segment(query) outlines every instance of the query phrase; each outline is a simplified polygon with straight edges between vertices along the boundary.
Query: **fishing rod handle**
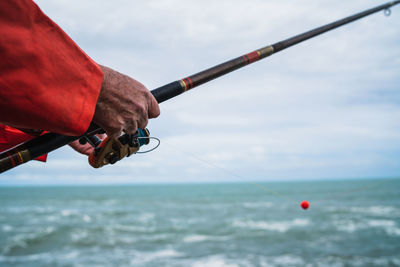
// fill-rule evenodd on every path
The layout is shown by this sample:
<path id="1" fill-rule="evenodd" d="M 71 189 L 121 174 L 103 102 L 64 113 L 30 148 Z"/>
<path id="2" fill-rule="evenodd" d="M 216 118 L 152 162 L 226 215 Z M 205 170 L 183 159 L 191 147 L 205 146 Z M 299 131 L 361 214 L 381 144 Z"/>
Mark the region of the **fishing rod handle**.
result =
<path id="1" fill-rule="evenodd" d="M 29 161 L 53 151 L 85 136 L 89 136 L 97 134 L 104 132 L 101 128 L 92 123 L 87 132 L 82 136 L 71 136 L 63 135 L 55 133 L 47 133 L 9 149 L 0 153 L 0 173 L 4 172 Z"/>
<path id="2" fill-rule="evenodd" d="M 21 144 L 15 147 L 0 154 L 0 173 L 4 172 L 38 157 L 48 153 L 63 146 L 72 142 L 75 140 L 79 139 L 79 137 L 69 136 L 62 135 L 54 133 L 48 133 L 41 136 L 35 138 L 27 142 Z"/>

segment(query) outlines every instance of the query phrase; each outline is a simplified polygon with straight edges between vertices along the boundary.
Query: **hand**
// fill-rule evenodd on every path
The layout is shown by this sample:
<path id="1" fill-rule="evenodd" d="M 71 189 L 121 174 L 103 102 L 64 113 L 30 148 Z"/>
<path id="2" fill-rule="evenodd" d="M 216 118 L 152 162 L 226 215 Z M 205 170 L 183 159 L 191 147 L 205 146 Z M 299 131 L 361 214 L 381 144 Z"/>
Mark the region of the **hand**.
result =
<path id="1" fill-rule="evenodd" d="M 89 156 L 94 150 L 94 149 L 89 143 L 83 144 L 85 145 L 80 144 L 79 140 L 77 140 L 75 141 L 70 143 L 69 145 L 76 151 L 82 154 Z M 96 136 L 100 138 L 102 140 L 103 140 L 108 136 L 105 134 L 97 134 Z"/>
<path id="2" fill-rule="evenodd" d="M 100 66 L 104 74 L 102 86 L 96 107 L 95 113 L 93 118 L 93 122 L 105 130 L 107 134 L 110 138 L 115 138 L 121 135 L 122 131 L 131 134 L 135 133 L 138 127 L 144 129 L 148 123 L 148 118 L 154 118 L 159 116 L 160 112 L 158 104 L 154 97 L 147 88 L 137 81 L 116 71 L 104 66 Z"/>

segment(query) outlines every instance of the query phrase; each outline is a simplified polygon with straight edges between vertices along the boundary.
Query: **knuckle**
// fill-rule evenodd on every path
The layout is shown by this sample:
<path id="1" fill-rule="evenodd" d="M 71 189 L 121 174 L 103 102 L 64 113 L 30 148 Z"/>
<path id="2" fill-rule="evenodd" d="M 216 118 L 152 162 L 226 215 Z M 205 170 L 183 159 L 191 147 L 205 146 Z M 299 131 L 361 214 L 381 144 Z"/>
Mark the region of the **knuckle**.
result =
<path id="1" fill-rule="evenodd" d="M 142 129 L 146 128 L 146 127 L 148 124 L 148 120 L 146 119 L 142 119 L 144 120 L 140 120 L 138 123 L 138 127 Z"/>
<path id="2" fill-rule="evenodd" d="M 124 131 L 129 134 L 132 134 L 136 132 L 137 130 L 137 123 L 135 121 L 131 120 L 125 124 Z"/>
<path id="3" fill-rule="evenodd" d="M 146 117 L 146 119 L 148 115 L 147 114 L 147 110 L 144 104 L 140 103 L 138 103 L 135 107 L 135 113 L 137 114 L 141 117 Z"/>
<path id="4" fill-rule="evenodd" d="M 138 128 L 133 129 L 135 128 L 128 128 L 123 131 L 128 134 L 132 134 L 136 133 L 137 129 Z"/>

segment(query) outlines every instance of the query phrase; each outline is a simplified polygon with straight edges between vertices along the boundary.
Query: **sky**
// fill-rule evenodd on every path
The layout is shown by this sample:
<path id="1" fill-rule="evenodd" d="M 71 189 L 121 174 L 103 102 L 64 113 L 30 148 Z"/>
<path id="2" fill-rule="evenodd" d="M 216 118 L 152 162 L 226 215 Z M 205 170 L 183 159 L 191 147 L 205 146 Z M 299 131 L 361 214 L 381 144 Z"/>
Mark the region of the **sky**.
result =
<path id="1" fill-rule="evenodd" d="M 160 147 L 153 152 L 133 156 L 114 165 L 95 170 L 90 167 L 85 156 L 77 154 L 69 146 L 50 153 L 47 163 L 31 162 L 0 175 L 0 185 L 49 184 L 109 184 L 144 183 L 277 181 L 312 179 L 322 180 L 333 179 L 400 177 L 400 6 L 395 6 L 389 18 L 380 12 L 278 53 L 268 58 L 215 80 L 160 105 L 162 116 L 149 122 L 150 133 L 161 140 Z M 142 83 L 150 90 L 262 47 L 347 16 L 384 3 L 376 0 L 327 1 L 309 0 L 298 1 L 290 0 L 218 0 L 185 1 L 173 0 L 155 1 L 119 0 L 109 1 L 87 0 L 36 0 L 43 11 L 67 32 L 84 51 L 97 62 L 129 75 Z"/>

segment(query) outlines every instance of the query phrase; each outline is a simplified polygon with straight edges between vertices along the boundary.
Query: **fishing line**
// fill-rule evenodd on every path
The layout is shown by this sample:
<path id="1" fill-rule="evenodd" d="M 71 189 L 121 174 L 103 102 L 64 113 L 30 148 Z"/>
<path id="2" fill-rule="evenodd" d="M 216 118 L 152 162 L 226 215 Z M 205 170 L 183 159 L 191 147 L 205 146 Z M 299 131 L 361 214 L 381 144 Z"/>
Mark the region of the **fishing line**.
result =
<path id="1" fill-rule="evenodd" d="M 279 197 L 284 198 L 283 194 L 282 194 L 256 182 L 250 181 L 245 177 L 234 172 L 228 169 L 214 163 L 209 162 L 197 156 L 186 151 L 180 150 L 182 149 L 177 149 L 176 146 L 169 145 L 167 141 L 167 146 L 174 147 L 175 150 L 180 152 L 196 160 L 201 162 L 205 165 L 207 165 L 213 167 L 213 168 L 221 170 L 239 179 L 239 181 L 246 182 L 253 185 L 258 187 L 264 191 L 274 194 L 274 195 Z M 166 144 L 165 140 L 163 143 Z"/>
<path id="2" fill-rule="evenodd" d="M 159 138 L 155 137 L 147 136 L 149 137 L 138 137 L 138 139 L 149 139 L 149 143 L 151 139 L 152 140 L 156 140 L 157 141 L 157 145 L 154 147 L 148 150 L 142 151 L 137 151 L 136 154 L 143 154 L 151 152 L 158 148 L 160 146 L 161 140 Z"/>
<path id="3" fill-rule="evenodd" d="M 300 202 L 300 200 L 291 198 L 286 196 L 279 192 L 271 189 L 261 184 L 257 183 L 253 181 L 249 181 L 246 177 L 232 171 L 219 165 L 212 163 L 184 150 L 178 149 L 174 146 L 171 145 L 164 141 L 164 144 L 167 144 L 167 146 L 173 147 L 175 151 L 178 151 L 204 164 L 223 171 L 226 173 L 239 179 L 238 181 L 246 182 L 261 189 L 266 192 L 271 193 L 280 198 L 288 200 L 295 203 L 297 206 Z M 373 188 L 376 188 L 381 185 L 389 182 L 389 179 L 386 179 L 373 184 L 372 185 L 360 186 L 350 190 L 334 194 L 327 197 L 323 197 L 320 201 L 336 200 L 341 197 L 348 195 L 352 195 L 352 193 L 356 192 L 360 192 L 367 191 Z M 300 203 L 303 205 L 304 200 Z"/>

